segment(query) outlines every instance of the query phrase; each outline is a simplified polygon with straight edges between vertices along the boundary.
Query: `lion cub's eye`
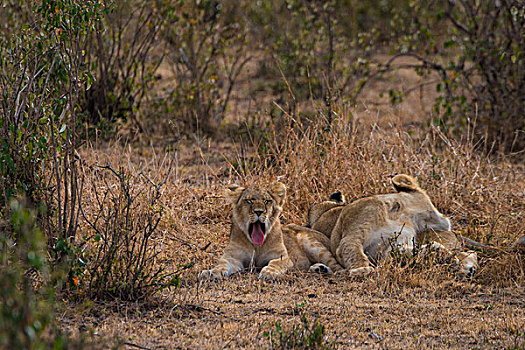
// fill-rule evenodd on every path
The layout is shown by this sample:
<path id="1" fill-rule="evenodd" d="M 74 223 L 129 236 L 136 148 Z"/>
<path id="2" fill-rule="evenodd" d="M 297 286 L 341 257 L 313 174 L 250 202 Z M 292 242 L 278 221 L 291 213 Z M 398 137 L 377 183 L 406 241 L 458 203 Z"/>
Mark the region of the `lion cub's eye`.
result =
<path id="1" fill-rule="evenodd" d="M 271 200 L 268 200 L 268 199 L 264 201 L 266 205 L 267 204 L 271 203 Z"/>
<path id="2" fill-rule="evenodd" d="M 249 199 L 245 199 L 246 203 L 251 204 L 253 203 L 253 200 Z"/>

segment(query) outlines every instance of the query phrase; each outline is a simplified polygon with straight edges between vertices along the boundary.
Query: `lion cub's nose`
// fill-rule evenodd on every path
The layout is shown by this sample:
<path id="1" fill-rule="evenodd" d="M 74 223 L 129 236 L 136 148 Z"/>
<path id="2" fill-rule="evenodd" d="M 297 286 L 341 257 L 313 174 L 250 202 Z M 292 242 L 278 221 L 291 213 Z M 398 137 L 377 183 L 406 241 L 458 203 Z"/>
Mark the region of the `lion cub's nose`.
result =
<path id="1" fill-rule="evenodd" d="M 254 210 L 254 213 L 258 216 L 259 216 L 265 211 L 263 210 Z"/>

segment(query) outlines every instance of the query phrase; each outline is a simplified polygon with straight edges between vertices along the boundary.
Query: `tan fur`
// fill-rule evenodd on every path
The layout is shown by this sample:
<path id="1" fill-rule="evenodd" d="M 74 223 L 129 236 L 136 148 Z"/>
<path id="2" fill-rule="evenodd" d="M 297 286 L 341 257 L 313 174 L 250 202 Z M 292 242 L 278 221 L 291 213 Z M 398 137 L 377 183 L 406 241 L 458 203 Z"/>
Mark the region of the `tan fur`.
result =
<path id="1" fill-rule="evenodd" d="M 283 233 L 279 217 L 285 200 L 286 189 L 283 183 L 275 183 L 269 190 L 258 186 L 240 187 L 231 188 L 226 191 L 226 197 L 229 203 L 233 204 L 232 217 L 232 223 L 229 242 L 222 256 L 215 267 L 210 270 L 201 271 L 198 279 L 221 279 L 249 267 L 262 268 L 258 277 L 267 280 L 275 280 L 292 268 L 307 271 L 311 264 L 308 254 L 313 256 L 321 244 L 316 240 L 311 240 L 307 234 L 295 235 L 293 231 L 287 230 Z M 264 223 L 265 231 L 265 237 L 262 245 L 258 245 L 253 241 L 250 231 L 251 225 Z M 308 253 L 301 248 L 298 242 L 310 249 Z"/>
<path id="2" fill-rule="evenodd" d="M 425 238 L 421 234 L 435 235 L 432 246 L 441 247 L 447 251 L 455 249 L 455 245 L 460 245 L 456 237 L 450 230 L 450 222 L 434 206 L 425 191 L 420 188 L 415 179 L 407 175 L 398 175 L 391 179 L 398 193 L 374 196 L 360 199 L 348 204 L 329 201 L 318 204 L 310 208 L 307 220 L 307 224 L 312 230 L 319 231 L 330 238 L 330 249 L 339 264 L 343 266 L 349 275 L 365 275 L 373 271 L 369 259 L 378 260 L 394 247 L 407 251 L 411 251 L 416 240 Z M 462 256 L 458 255 L 462 273 L 468 270 L 469 275 L 477 266 L 477 255 Z M 327 264 L 325 260 L 318 260 L 318 262 Z"/>
<path id="3" fill-rule="evenodd" d="M 308 213 L 306 227 L 312 228 L 315 224 L 315 230 L 323 233 L 328 237 L 330 237 L 333 227 L 335 223 L 339 217 L 341 212 L 344 208 L 346 203 L 340 203 L 331 201 L 321 202 L 322 203 L 315 204 L 310 208 Z"/>
<path id="4" fill-rule="evenodd" d="M 326 273 L 333 273 L 344 269 L 336 260 L 330 250 L 331 243 L 329 238 L 321 232 L 305 227 L 292 224 L 285 227 L 285 230 L 289 230 L 293 231 L 286 236 L 295 236 L 295 241 L 298 245 L 298 251 L 305 254 L 309 261 L 309 272 Z M 316 263 L 313 266 L 312 263 Z"/>
<path id="5" fill-rule="evenodd" d="M 453 231 L 440 231 L 428 230 L 418 234 L 416 237 L 416 241 L 418 245 L 423 245 L 427 244 L 431 242 L 435 242 L 439 243 L 444 246 L 448 250 L 459 250 L 463 248 L 463 245 L 456 235 Z"/>

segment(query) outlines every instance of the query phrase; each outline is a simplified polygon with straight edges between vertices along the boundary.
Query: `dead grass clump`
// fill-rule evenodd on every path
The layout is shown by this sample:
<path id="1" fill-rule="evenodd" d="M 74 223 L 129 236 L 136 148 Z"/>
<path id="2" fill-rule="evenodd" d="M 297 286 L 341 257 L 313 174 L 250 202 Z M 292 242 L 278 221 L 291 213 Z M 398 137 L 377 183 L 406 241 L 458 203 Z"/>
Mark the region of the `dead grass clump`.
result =
<path id="1" fill-rule="evenodd" d="M 398 250 L 393 250 L 388 259 L 384 259 L 378 263 L 376 271 L 369 279 L 366 283 L 372 289 L 376 289 L 388 295 L 396 295 L 407 289 L 414 290 L 419 290 L 425 293 L 435 295 L 441 295 L 445 294 L 449 296 L 458 292 L 464 293 L 467 290 L 473 291 L 476 290 L 476 286 L 458 278 L 458 266 L 454 259 L 454 257 L 443 252 L 433 250 L 419 251 L 417 249 L 411 254 L 407 254 Z"/>
<path id="2" fill-rule="evenodd" d="M 498 287 L 517 287 L 525 285 L 525 255 L 523 252 L 515 251 L 503 253 L 493 258 L 488 258 L 478 273 L 479 279 L 481 283 Z"/>

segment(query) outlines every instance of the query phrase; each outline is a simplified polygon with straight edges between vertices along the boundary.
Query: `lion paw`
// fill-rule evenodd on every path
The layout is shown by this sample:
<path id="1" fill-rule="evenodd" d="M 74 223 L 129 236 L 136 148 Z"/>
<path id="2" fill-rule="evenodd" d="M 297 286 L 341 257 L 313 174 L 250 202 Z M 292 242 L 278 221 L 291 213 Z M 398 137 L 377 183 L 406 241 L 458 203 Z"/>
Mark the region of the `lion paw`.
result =
<path id="1" fill-rule="evenodd" d="M 460 252 L 456 257 L 456 261 L 459 265 L 458 276 L 460 279 L 465 278 L 470 279 L 474 275 L 477 270 L 479 266 L 478 262 L 477 253 L 475 252 Z"/>
<path id="2" fill-rule="evenodd" d="M 358 277 L 358 278 L 362 277 L 366 277 L 374 271 L 374 268 L 369 266 L 367 267 L 361 267 L 348 270 L 348 272 L 347 272 L 350 277 Z"/>
<path id="3" fill-rule="evenodd" d="M 223 271 L 218 269 L 213 269 L 211 270 L 204 270 L 199 273 L 198 278 L 200 280 L 218 280 L 222 279 L 226 277 L 227 271 Z"/>
<path id="4" fill-rule="evenodd" d="M 333 272 L 331 268 L 324 264 L 320 263 L 316 263 L 310 267 L 308 271 L 310 272 L 322 274 L 333 274 Z"/>
<path id="5" fill-rule="evenodd" d="M 262 280 L 271 281 L 275 280 L 281 277 L 282 273 L 273 267 L 269 266 L 265 266 L 260 272 L 258 278 Z"/>

